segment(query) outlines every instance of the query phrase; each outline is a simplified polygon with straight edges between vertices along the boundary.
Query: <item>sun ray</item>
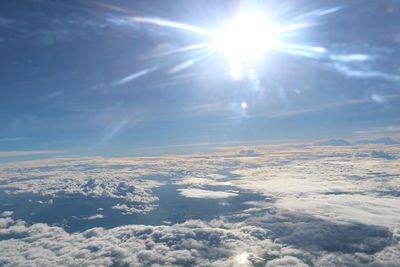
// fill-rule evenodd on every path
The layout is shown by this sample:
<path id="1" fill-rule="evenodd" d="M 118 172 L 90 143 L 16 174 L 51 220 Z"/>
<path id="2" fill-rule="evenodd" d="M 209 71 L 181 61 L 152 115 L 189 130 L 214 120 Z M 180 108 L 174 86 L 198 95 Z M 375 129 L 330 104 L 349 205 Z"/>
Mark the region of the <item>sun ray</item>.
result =
<path id="1" fill-rule="evenodd" d="M 196 50 L 203 49 L 211 49 L 213 42 L 205 42 L 197 44 L 196 44 L 183 47 L 171 50 L 166 51 L 155 55 L 156 57 L 163 56 L 167 56 L 180 53 Z"/>
<path id="2" fill-rule="evenodd" d="M 174 74 L 179 72 L 190 67 L 191 66 L 200 61 L 206 57 L 212 54 L 211 50 L 207 52 L 202 54 L 198 56 L 183 62 L 173 67 L 168 70 L 168 73 Z"/>
<path id="3" fill-rule="evenodd" d="M 224 27 L 209 29 L 189 24 L 164 19 L 156 17 L 134 16 L 126 17 L 134 23 L 148 24 L 180 30 L 201 35 L 205 41 L 199 43 L 191 44 L 169 50 L 156 52 L 149 57 L 151 58 L 162 57 L 171 57 L 164 66 L 169 74 L 175 74 L 192 66 L 208 56 L 218 53 L 225 57 L 227 65 L 229 68 L 230 77 L 234 80 L 241 80 L 243 79 L 252 80 L 260 75 L 256 75 L 258 63 L 264 62 L 271 53 L 279 53 L 314 59 L 327 60 L 332 60 L 330 53 L 327 48 L 314 44 L 310 45 L 298 43 L 298 37 L 303 34 L 302 29 L 308 28 L 319 24 L 316 18 L 329 15 L 339 11 L 343 7 L 334 7 L 325 9 L 318 9 L 305 13 L 301 14 L 286 22 L 273 20 L 267 16 L 266 10 L 258 8 L 248 9 L 243 10 L 234 16 L 227 19 Z M 172 63 L 170 62 L 182 57 L 186 58 L 182 63 Z M 305 38 L 301 38 L 303 43 Z M 311 39 L 308 43 L 312 43 Z"/>
<path id="4" fill-rule="evenodd" d="M 158 18 L 144 17 L 130 17 L 131 20 L 135 22 L 142 23 L 153 24 L 158 26 L 174 28 L 178 29 L 192 32 L 196 33 L 209 35 L 213 35 L 214 32 L 210 30 L 188 24 L 181 23 L 162 19 Z"/>

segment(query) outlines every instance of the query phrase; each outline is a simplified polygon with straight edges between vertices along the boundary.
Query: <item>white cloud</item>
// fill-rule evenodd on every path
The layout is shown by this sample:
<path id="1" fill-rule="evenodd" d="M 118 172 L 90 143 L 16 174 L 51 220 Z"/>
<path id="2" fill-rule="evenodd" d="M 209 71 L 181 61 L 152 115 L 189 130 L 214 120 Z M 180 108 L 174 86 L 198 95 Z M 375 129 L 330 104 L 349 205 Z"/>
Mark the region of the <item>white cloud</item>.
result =
<path id="1" fill-rule="evenodd" d="M 216 191 L 206 190 L 194 188 L 189 188 L 185 189 L 179 189 L 180 194 L 186 197 L 191 198 L 196 198 L 211 199 L 215 199 L 231 197 L 237 196 L 238 194 L 234 192 L 220 191 Z"/>
<path id="2" fill-rule="evenodd" d="M 364 54 L 344 54 L 342 55 L 332 55 L 331 54 L 330 59 L 334 61 L 349 62 L 358 62 L 369 61 L 373 59 L 374 57 Z"/>
<path id="3" fill-rule="evenodd" d="M 4 211 L 1 213 L 1 217 L 7 217 L 11 216 L 14 212 L 12 211 Z"/>
<path id="4" fill-rule="evenodd" d="M 139 71 L 128 76 L 119 80 L 113 84 L 113 86 L 117 86 L 125 84 L 139 78 L 157 70 L 157 67 L 153 67 L 149 68 Z"/>
<path id="5" fill-rule="evenodd" d="M 296 258 L 292 256 L 284 256 L 283 258 L 277 259 L 271 261 L 266 264 L 266 267 L 286 267 L 290 266 L 303 267 L 307 267 L 308 265 L 303 262 L 297 258 Z"/>
<path id="6" fill-rule="evenodd" d="M 338 194 L 304 196 L 300 198 L 285 198 L 277 202 L 278 207 L 298 212 L 302 212 L 336 221 L 347 222 L 358 222 L 373 225 L 377 225 L 386 226 L 394 229 L 400 225 L 399 206 L 400 208 L 400 198 L 396 197 L 387 197 L 357 194 L 341 194 L 338 191 Z"/>
<path id="7" fill-rule="evenodd" d="M 113 206 L 112 205 L 112 209 L 121 210 L 122 212 L 122 214 L 128 214 L 143 213 L 147 213 L 153 210 L 154 206 L 155 205 L 147 205 L 149 204 L 141 205 L 132 205 L 120 204 L 120 203 Z"/>
<path id="8" fill-rule="evenodd" d="M 204 222 L 195 220 L 169 226 L 128 225 L 109 229 L 93 228 L 81 233 L 66 233 L 62 228 L 40 224 L 28 225 L 21 221 L 10 221 L 5 228 L 0 228 L 0 265 L 7 266 L 45 265 L 50 266 L 68 265 L 73 266 L 85 265 L 108 266 L 116 265 L 139 266 L 179 266 L 183 265 L 200 266 L 248 266 L 266 264 L 266 266 L 288 266 L 325 265 L 340 265 L 344 262 L 351 262 L 355 265 L 363 262 L 370 265 L 382 263 L 395 264 L 400 258 L 398 251 L 400 247 L 387 230 L 382 228 L 353 224 L 344 225 L 294 213 L 283 213 L 278 212 L 239 223 L 230 223 L 219 220 Z"/>
<path id="9" fill-rule="evenodd" d="M 93 220 L 100 219 L 104 218 L 104 215 L 100 214 L 94 214 L 96 215 L 92 215 L 87 217 L 80 218 L 83 220 Z"/>
<path id="10" fill-rule="evenodd" d="M 206 185 L 211 186 L 209 185 L 218 186 L 218 185 L 222 186 L 226 185 L 227 186 L 231 185 L 231 183 L 226 181 L 218 181 L 218 178 L 215 178 L 216 177 L 216 176 L 212 177 L 205 178 L 195 177 L 183 177 L 175 182 L 175 184 L 183 186 L 183 185 L 200 186 L 204 186 Z M 210 178 L 213 178 L 215 179 L 212 179 Z"/>
<path id="11" fill-rule="evenodd" d="M 130 161 L 93 158 L 86 159 L 58 159 L 31 161 L 20 163 L 10 163 L 0 165 L 0 172 L 2 173 L 0 189 L 7 190 L 14 194 L 27 193 L 33 193 L 38 195 L 56 198 L 62 195 L 73 195 L 78 194 L 89 197 L 122 199 L 131 203 L 137 203 L 143 212 L 148 212 L 154 207 L 153 203 L 159 199 L 152 194 L 152 189 L 163 184 L 154 180 L 139 179 L 143 175 L 148 175 L 153 173 L 152 168 L 144 169 L 136 169 L 139 165 L 144 163 L 137 163 Z M 120 164 L 128 166 L 120 168 Z"/>
<path id="12" fill-rule="evenodd" d="M 173 177 L 172 181 L 182 195 L 189 197 L 219 199 L 240 195 L 242 191 L 264 195 L 268 200 L 246 202 L 248 208 L 208 222 L 198 220 L 160 226 L 130 225 L 108 229 L 93 228 L 81 233 L 68 233 L 62 228 L 41 224 L 28 225 L 14 216 L 0 218 L 0 265 L 13 266 L 40 265 L 44 266 L 81 265 L 175 266 L 184 265 L 209 266 L 244 266 L 248 265 L 285 266 L 340 266 L 344 265 L 395 266 L 400 260 L 400 222 L 398 210 L 400 185 L 398 181 L 400 148 L 396 145 L 358 144 L 356 145 L 331 147 L 255 146 L 256 151 L 262 156 L 252 157 L 240 157 L 240 151 L 248 148 L 228 148 L 211 153 L 188 156 L 167 156 L 155 158 L 82 158 L 42 160 L 19 163 L 0 164 L 0 189 L 16 193 L 31 193 L 56 198 L 62 194 L 79 194 L 89 197 L 104 197 L 122 200 L 112 207 L 124 213 L 145 213 L 151 211 L 157 204 L 158 199 L 153 189 L 164 185 L 158 177 Z M 382 151 L 396 158 L 390 160 L 372 156 L 371 151 Z M 238 189 L 224 191 L 220 186 L 227 185 Z M 209 190 L 206 186 L 215 186 L 219 191 Z M 86 218 L 100 218 L 99 213 Z"/>
<path id="13" fill-rule="evenodd" d="M 351 67 L 342 63 L 340 63 L 336 62 L 329 65 L 337 71 L 349 77 L 352 77 L 366 79 L 375 78 L 392 81 L 398 81 L 400 80 L 400 76 L 399 75 L 382 72 L 374 70 L 364 69 Z"/>
<path id="14" fill-rule="evenodd" d="M 11 218 L 8 217 L 4 218 L 0 218 L 0 229 L 2 228 L 6 228 L 14 222 L 15 221 Z"/>

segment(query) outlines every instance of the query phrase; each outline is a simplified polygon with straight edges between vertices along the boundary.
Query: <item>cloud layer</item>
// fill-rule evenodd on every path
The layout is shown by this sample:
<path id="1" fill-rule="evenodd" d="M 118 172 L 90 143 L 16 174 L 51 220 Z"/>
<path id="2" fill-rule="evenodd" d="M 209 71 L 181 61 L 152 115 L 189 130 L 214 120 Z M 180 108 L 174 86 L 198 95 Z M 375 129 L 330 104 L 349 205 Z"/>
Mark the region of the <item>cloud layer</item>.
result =
<path id="1" fill-rule="evenodd" d="M 74 158 L 31 161 L 22 163 L 5 163 L 0 165 L 0 189 L 9 194 L 22 194 L 27 193 L 55 198 L 78 195 L 109 198 L 128 202 L 114 205 L 112 209 L 125 213 L 149 213 L 158 207 L 157 189 L 169 185 L 185 199 L 214 199 L 228 203 L 237 198 L 244 192 L 261 195 L 259 200 L 246 202 L 243 209 L 221 216 L 216 216 L 212 221 L 188 220 L 182 223 L 163 225 L 123 225 L 108 229 L 97 227 L 81 232 L 68 233 L 64 228 L 41 223 L 30 223 L 19 219 L 13 211 L 2 207 L 0 222 L 0 265 L 9 266 L 91 266 L 313 266 L 396 266 L 400 260 L 400 214 L 398 210 L 400 204 L 399 161 L 400 149 L 398 145 L 359 144 L 340 146 L 308 146 L 278 145 L 226 148 L 213 153 L 188 156 L 167 156 L 155 158 Z M 104 219 L 101 208 L 87 217 L 81 217 L 82 222 Z"/>

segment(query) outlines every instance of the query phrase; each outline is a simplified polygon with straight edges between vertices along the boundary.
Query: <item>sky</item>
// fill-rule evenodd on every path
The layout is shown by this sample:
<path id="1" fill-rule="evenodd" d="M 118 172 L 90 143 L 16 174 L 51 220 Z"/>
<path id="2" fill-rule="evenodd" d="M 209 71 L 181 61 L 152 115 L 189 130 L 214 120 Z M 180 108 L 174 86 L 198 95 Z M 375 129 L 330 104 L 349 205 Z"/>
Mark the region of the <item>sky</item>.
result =
<path id="1" fill-rule="evenodd" d="M 124 155 L 156 153 L 173 153 L 181 150 L 196 152 L 217 143 L 302 141 L 383 133 L 398 133 L 400 105 L 400 32 L 400 2 L 387 0 L 319 1 L 146 1 L 66 1 L 16 0 L 0 2 L 0 52 L 2 56 L 0 111 L 0 156 L 27 155 L 48 155 L 59 153 L 86 155 Z M 246 61 L 240 78 L 232 76 L 232 55 L 226 51 L 236 41 L 240 42 L 250 36 L 235 36 L 230 45 L 217 48 L 197 45 L 216 41 L 226 25 L 231 25 L 240 14 L 249 11 L 261 14 L 276 27 L 293 27 L 279 36 L 279 41 L 286 44 L 267 48 L 254 59 Z M 264 39 L 255 39 L 246 53 L 255 48 L 254 43 Z M 261 30 L 256 36 L 269 36 Z"/>

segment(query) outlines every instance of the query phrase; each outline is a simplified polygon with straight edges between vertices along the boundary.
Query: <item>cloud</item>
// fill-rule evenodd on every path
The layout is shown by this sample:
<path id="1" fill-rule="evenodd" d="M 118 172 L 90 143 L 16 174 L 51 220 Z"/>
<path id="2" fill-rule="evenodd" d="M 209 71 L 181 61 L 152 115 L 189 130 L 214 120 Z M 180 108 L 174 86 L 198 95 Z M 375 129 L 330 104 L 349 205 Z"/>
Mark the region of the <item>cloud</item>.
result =
<path id="1" fill-rule="evenodd" d="M 365 54 L 345 54 L 341 55 L 332 55 L 331 54 L 330 59 L 334 61 L 349 62 L 357 62 L 368 61 L 373 59 L 374 58 L 370 56 Z"/>
<path id="2" fill-rule="evenodd" d="M 355 131 L 355 135 L 356 134 L 360 136 L 366 136 L 363 138 L 371 138 L 375 137 L 375 140 L 377 136 L 381 138 L 389 138 L 386 136 L 400 136 L 400 127 L 396 125 L 392 125 L 394 126 L 391 126 L 375 128 L 366 129 Z M 399 143 L 399 139 L 395 142 Z M 394 140 L 391 138 L 390 138 L 390 139 Z"/>
<path id="3" fill-rule="evenodd" d="M 291 117 L 325 111 L 328 110 L 335 110 L 340 108 L 344 108 L 348 106 L 362 105 L 363 104 L 369 103 L 373 100 L 369 99 L 360 98 L 358 99 L 350 99 L 345 101 L 329 103 L 304 108 L 292 109 L 287 109 L 283 111 L 281 110 L 266 112 L 255 113 L 247 114 L 248 117 L 257 117 L 276 118 Z M 228 119 L 236 119 L 241 118 L 240 116 L 233 116 Z M 384 96 L 388 98 L 391 97 L 396 97 L 400 96 L 400 95 L 389 95 L 391 96 Z"/>
<path id="4" fill-rule="evenodd" d="M 283 258 L 277 259 L 271 261 L 266 264 L 266 267 L 279 267 L 277 266 L 285 267 L 290 266 L 305 267 L 309 266 L 297 258 L 296 258 L 292 256 L 284 256 Z"/>
<path id="5" fill-rule="evenodd" d="M 371 70 L 358 69 L 353 67 L 351 67 L 342 63 L 333 63 L 329 65 L 334 68 L 337 71 L 349 77 L 368 79 L 369 78 L 376 78 L 391 81 L 400 81 L 400 77 L 399 75 L 387 73 L 379 71 Z"/>
<path id="6" fill-rule="evenodd" d="M 295 19 L 299 20 L 300 19 L 305 19 L 315 17 L 323 16 L 331 14 L 341 10 L 344 8 L 339 6 L 337 7 L 330 8 L 324 9 L 316 9 L 312 11 L 302 14 L 296 17 Z"/>
<path id="7" fill-rule="evenodd" d="M 228 186 L 232 184 L 228 181 L 219 181 L 218 178 L 214 178 L 217 176 L 211 177 L 204 177 L 206 178 L 194 177 L 189 176 L 187 177 L 183 177 L 180 179 L 174 182 L 176 184 L 181 186 L 185 185 L 198 186 L 196 187 L 207 186 Z M 222 178 L 226 178 L 223 175 Z"/>
<path id="8" fill-rule="evenodd" d="M 93 220 L 100 219 L 104 218 L 104 215 L 100 214 L 97 214 L 93 215 L 86 217 L 81 218 L 81 220 Z"/>
<path id="9" fill-rule="evenodd" d="M 59 91 L 55 91 L 50 93 L 46 96 L 48 99 L 52 99 L 57 98 L 63 95 L 65 93 L 61 90 L 57 90 Z"/>
<path id="10" fill-rule="evenodd" d="M 99 157 L 52 159 L 0 164 L 0 188 L 16 194 L 28 193 L 55 198 L 78 195 L 97 198 L 101 197 L 117 200 L 112 208 L 123 213 L 149 213 L 160 201 L 154 189 L 172 182 L 183 196 L 201 199 L 214 199 L 239 200 L 241 191 L 261 195 L 260 200 L 243 203 L 244 208 L 209 221 L 191 220 L 178 224 L 158 225 L 128 225 L 106 229 L 97 227 L 81 232 L 68 233 L 63 228 L 40 223 L 29 224 L 18 219 L 15 214 L 6 213 L 0 220 L 0 266 L 58 266 L 62 265 L 131 266 L 333 266 L 385 266 L 396 266 L 400 260 L 400 218 L 398 214 L 400 186 L 398 182 L 400 149 L 398 145 L 359 144 L 348 146 L 318 146 L 258 145 L 251 149 L 263 156 L 254 157 L 240 156 L 240 151 L 248 155 L 249 147 L 229 147 L 205 154 L 187 155 L 170 155 L 151 158 L 103 158 Z M 397 158 L 388 161 L 385 157 L 372 157 L 372 151 L 382 151 Z M 106 212 L 96 213 L 85 218 L 99 218 Z M 171 182 L 151 178 L 161 177 L 172 177 Z M 229 185 L 229 191 L 219 186 Z M 216 186 L 217 190 L 210 190 L 209 186 Z"/>
<path id="11" fill-rule="evenodd" d="M 131 20 L 138 23 L 142 23 L 151 24 L 164 27 L 168 27 L 178 29 L 194 32 L 199 33 L 210 35 L 213 35 L 214 33 L 213 31 L 206 29 L 190 25 L 177 22 L 170 21 L 158 18 L 140 17 L 130 17 Z"/>
<path id="12" fill-rule="evenodd" d="M 108 230 L 101 228 L 94 228 L 82 233 L 67 234 L 62 228 L 48 226 L 44 224 L 26 225 L 23 221 L 19 221 L 0 230 L 0 264 L 4 266 L 42 265 L 51 266 L 68 264 L 69 265 L 88 265 L 107 266 L 116 265 L 139 266 L 170 266 L 185 265 L 208 266 L 231 266 L 235 264 L 236 256 L 245 249 L 254 254 L 265 248 L 274 247 L 273 243 L 269 240 L 262 240 L 258 238 L 249 229 L 229 229 L 227 224 L 223 229 L 219 223 L 206 223 L 199 221 L 189 221 L 185 223 L 171 226 L 155 226 L 132 225 L 115 228 Z"/>
<path id="13" fill-rule="evenodd" d="M 386 151 L 382 151 L 374 150 L 371 152 L 371 156 L 375 158 L 383 158 L 389 160 L 395 160 L 396 158 L 395 156 L 385 152 Z"/>
<path id="14" fill-rule="evenodd" d="M 315 145 L 320 146 L 346 146 L 351 145 L 351 143 L 345 140 L 341 139 L 329 139 L 331 140 L 320 141 L 315 143 Z"/>
<path id="15" fill-rule="evenodd" d="M 50 155 L 61 154 L 65 153 L 65 151 L 57 150 L 32 150 L 28 151 L 0 151 L 0 158 L 3 157 L 21 157 L 26 156 L 45 155 Z"/>
<path id="16" fill-rule="evenodd" d="M 8 217 L 4 218 L 0 218 L 0 230 L 1 232 L 1 228 L 6 228 L 10 225 L 14 223 L 14 220 L 11 218 Z M 0 239 L 1 241 L 1 237 Z"/>
<path id="17" fill-rule="evenodd" d="M 125 204 L 121 204 L 119 203 L 113 206 L 112 205 L 112 209 L 119 210 L 121 210 L 122 214 L 128 214 L 143 213 L 147 213 L 152 211 L 154 207 L 154 205 L 144 204 L 146 205 L 140 204 L 141 205 L 135 204 L 129 205 Z"/>
<path id="18" fill-rule="evenodd" d="M 13 211 L 4 211 L 1 213 L 1 217 L 8 217 L 12 215 L 13 213 Z"/>
<path id="19" fill-rule="evenodd" d="M 379 104 L 384 104 L 386 101 L 385 97 L 382 96 L 377 94 L 372 94 L 371 97 L 371 99 L 375 102 Z"/>
<path id="20" fill-rule="evenodd" d="M 259 156 L 263 155 L 261 154 L 255 150 L 249 149 L 245 150 L 240 150 L 239 153 L 240 156 L 246 156 L 250 157 L 255 156 Z"/>
<path id="21" fill-rule="evenodd" d="M 44 265 L 49 266 L 63 265 L 132 266 L 248 266 L 256 265 L 277 266 L 296 266 L 319 265 L 323 262 L 328 262 L 332 265 L 339 265 L 344 262 L 363 263 L 372 265 L 382 263 L 395 264 L 400 258 L 396 251 L 400 248 L 386 228 L 357 224 L 339 224 L 305 215 L 275 211 L 274 213 L 256 217 L 241 223 L 231 223 L 220 220 L 205 222 L 197 220 L 190 220 L 180 224 L 159 226 L 129 225 L 109 229 L 93 228 L 81 233 L 66 233 L 62 228 L 43 224 L 28 225 L 24 222 L 11 220 L 0 229 L 0 265 L 7 266 Z"/>
<path id="22" fill-rule="evenodd" d="M 7 138 L 0 138 L 0 142 L 6 142 L 21 141 L 30 140 L 30 138 L 26 137 L 11 137 Z"/>
<path id="23" fill-rule="evenodd" d="M 360 144 L 376 144 L 393 145 L 400 144 L 400 140 L 398 140 L 388 137 L 381 137 L 383 138 L 379 138 L 368 140 L 361 140 L 356 143 Z"/>
<path id="24" fill-rule="evenodd" d="M 157 67 L 151 67 L 137 72 L 130 75 L 117 81 L 113 84 L 113 86 L 117 86 L 125 84 L 139 78 L 157 70 Z"/>
<path id="25" fill-rule="evenodd" d="M 41 196 L 54 198 L 78 195 L 95 198 L 103 198 L 120 199 L 126 202 L 128 209 L 130 203 L 143 212 L 148 212 L 154 208 L 154 202 L 159 199 L 152 194 L 152 189 L 163 184 L 154 180 L 144 180 L 139 178 L 143 175 L 150 175 L 154 174 L 152 168 L 142 169 L 143 168 L 130 169 L 145 163 L 143 160 L 135 163 L 130 160 L 112 160 L 97 158 L 91 158 L 83 159 L 75 158 L 64 159 L 60 158 L 47 160 L 29 161 L 22 163 L 11 163 L 0 165 L 1 178 L 0 189 L 4 190 L 8 190 L 13 194 L 17 194 L 32 193 Z M 117 167 L 122 163 L 122 168 Z M 156 164 L 153 168 L 157 168 Z"/>
<path id="26" fill-rule="evenodd" d="M 400 218 L 398 215 L 398 207 L 400 204 L 400 199 L 392 196 L 372 195 L 364 195 L 362 194 L 337 192 L 337 193 L 314 195 L 307 197 L 295 198 L 297 197 L 290 197 L 278 200 L 277 206 L 283 209 L 290 210 L 296 212 L 302 212 L 330 220 L 331 221 L 353 223 L 363 223 L 369 225 L 375 225 L 388 227 L 394 230 L 400 223 Z"/>
<path id="27" fill-rule="evenodd" d="M 186 197 L 191 198 L 195 198 L 214 199 L 226 198 L 231 197 L 238 196 L 238 194 L 233 192 L 220 191 L 216 191 L 206 190 L 194 188 L 191 188 L 187 189 L 179 189 L 180 194 Z"/>

